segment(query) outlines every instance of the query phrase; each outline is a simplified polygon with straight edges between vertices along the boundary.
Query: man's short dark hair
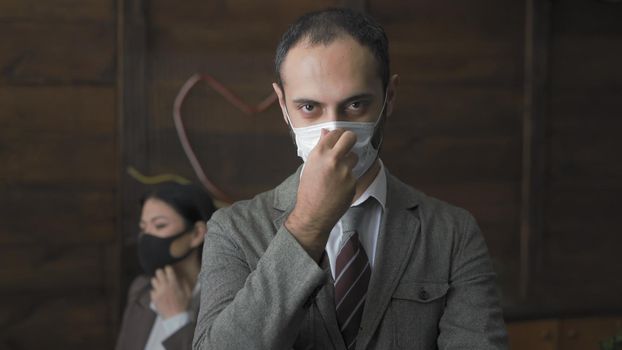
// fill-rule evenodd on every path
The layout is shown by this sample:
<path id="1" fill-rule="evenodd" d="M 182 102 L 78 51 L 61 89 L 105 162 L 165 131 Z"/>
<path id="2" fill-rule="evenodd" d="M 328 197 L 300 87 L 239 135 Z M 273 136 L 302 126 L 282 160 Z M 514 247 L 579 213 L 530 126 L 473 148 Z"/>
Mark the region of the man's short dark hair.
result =
<path id="1" fill-rule="evenodd" d="M 338 8 L 329 9 L 305 14 L 289 27 L 282 37 L 277 47 L 275 61 L 275 67 L 278 85 L 283 86 L 280 72 L 281 66 L 289 50 L 304 39 L 313 45 L 323 44 L 328 45 L 341 36 L 345 34 L 349 35 L 361 45 L 370 49 L 377 61 L 379 74 L 383 84 L 383 88 L 386 89 L 390 74 L 388 48 L 388 39 L 382 27 L 371 17 L 359 12 L 350 9 Z"/>

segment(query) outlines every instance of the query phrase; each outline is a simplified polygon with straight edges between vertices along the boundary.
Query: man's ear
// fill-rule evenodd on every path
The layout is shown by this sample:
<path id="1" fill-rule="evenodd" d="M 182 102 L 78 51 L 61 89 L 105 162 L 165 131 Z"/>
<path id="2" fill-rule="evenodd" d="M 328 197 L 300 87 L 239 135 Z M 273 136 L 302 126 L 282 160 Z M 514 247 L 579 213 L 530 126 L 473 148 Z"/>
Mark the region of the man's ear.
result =
<path id="1" fill-rule="evenodd" d="M 191 247 L 195 248 L 196 247 L 197 247 L 204 242 L 204 237 L 207 233 L 207 227 L 206 222 L 202 221 L 197 221 L 194 225 L 191 242 Z"/>
<path id="2" fill-rule="evenodd" d="M 392 114 L 396 103 L 396 96 L 397 88 L 399 84 L 399 76 L 395 73 L 390 79 L 387 88 L 386 114 L 387 117 Z"/>
<path id="3" fill-rule="evenodd" d="M 278 98 L 279 104 L 282 112 L 283 118 L 286 124 L 290 124 L 286 116 L 286 108 L 284 95 L 283 91 L 279 85 L 275 81 L 274 83 L 273 81 L 272 86 Z"/>

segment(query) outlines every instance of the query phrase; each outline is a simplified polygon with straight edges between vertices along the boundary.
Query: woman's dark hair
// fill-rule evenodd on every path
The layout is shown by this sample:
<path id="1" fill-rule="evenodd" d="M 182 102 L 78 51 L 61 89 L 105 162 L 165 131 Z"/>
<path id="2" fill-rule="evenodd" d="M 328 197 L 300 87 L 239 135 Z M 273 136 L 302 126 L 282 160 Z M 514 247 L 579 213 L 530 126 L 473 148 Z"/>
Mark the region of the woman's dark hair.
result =
<path id="1" fill-rule="evenodd" d="M 349 35 L 372 52 L 377 61 L 378 67 L 378 72 L 385 90 L 389 81 L 390 67 L 388 48 L 388 39 L 381 25 L 368 15 L 346 8 L 331 8 L 325 10 L 309 13 L 301 17 L 286 30 L 277 46 L 275 58 L 275 67 L 277 82 L 282 88 L 281 66 L 289 50 L 305 38 L 312 45 L 322 44 L 327 46 L 342 35 Z"/>
<path id="2" fill-rule="evenodd" d="M 164 183 L 155 187 L 152 191 L 148 192 L 141 198 L 140 202 L 141 208 L 146 200 L 152 198 L 160 200 L 168 204 L 179 214 L 184 218 L 187 230 L 198 221 L 207 222 L 215 210 L 213 202 L 210 196 L 201 188 L 195 185 L 184 185 L 177 183 L 169 182 L 171 183 Z"/>

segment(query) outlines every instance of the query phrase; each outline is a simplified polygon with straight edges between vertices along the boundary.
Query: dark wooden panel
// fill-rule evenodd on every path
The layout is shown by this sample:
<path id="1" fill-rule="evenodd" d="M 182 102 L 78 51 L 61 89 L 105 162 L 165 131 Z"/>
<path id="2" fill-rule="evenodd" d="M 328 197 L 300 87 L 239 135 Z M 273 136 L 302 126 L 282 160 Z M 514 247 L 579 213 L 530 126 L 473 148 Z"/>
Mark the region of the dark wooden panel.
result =
<path id="1" fill-rule="evenodd" d="M 622 130 L 622 122 L 618 120 L 613 120 L 609 122 L 603 121 L 588 125 L 581 123 L 554 126 L 555 133 L 551 141 L 551 161 L 550 168 L 552 185 L 568 188 L 578 188 L 609 189 L 614 190 L 622 196 L 622 164 L 618 160 L 618 150 L 622 149 L 622 138 L 620 138 L 620 130 Z"/>
<path id="2" fill-rule="evenodd" d="M 582 91 L 594 87 L 604 89 L 601 93 L 608 96 L 607 90 L 615 87 L 620 88 L 622 79 L 622 49 L 622 5 L 600 1 L 578 0 L 554 1 L 553 12 L 553 31 L 554 39 L 551 48 L 551 55 L 554 62 L 551 70 L 553 87 L 557 89 L 562 88 L 575 87 Z M 564 92 L 554 90 L 554 94 Z"/>
<path id="3" fill-rule="evenodd" d="M 45 233 L 53 237 L 45 245 L 43 240 L 30 244 L 0 244 L 0 278 L 2 286 L 2 293 L 23 294 L 44 291 L 48 293 L 64 293 L 74 290 L 105 290 L 106 284 L 104 269 L 108 263 L 103 247 L 96 244 L 84 245 L 67 244 L 63 242 L 62 236 L 59 237 L 57 232 L 50 232 L 44 229 Z"/>
<path id="4" fill-rule="evenodd" d="M 274 50 L 280 37 L 290 23 L 294 21 L 297 17 L 309 11 L 338 5 L 341 1 L 327 0 L 319 2 L 305 0 L 283 6 L 277 1 L 259 3 L 230 1 L 218 3 L 214 2 L 188 1 L 183 4 L 175 4 L 165 1 L 152 1 L 149 5 L 149 20 L 152 25 L 149 36 L 153 37 L 152 46 L 156 52 L 176 51 L 180 53 L 187 52 L 200 52 L 204 55 L 209 56 L 208 52 L 223 51 L 245 52 L 249 54 L 257 50 L 267 49 Z"/>
<path id="5" fill-rule="evenodd" d="M 392 165 L 400 169 L 401 173 L 409 172 L 418 181 L 444 183 L 454 183 L 457 179 L 461 182 L 510 181 L 517 180 L 521 165 L 511 158 L 519 154 L 520 144 L 515 140 L 507 137 L 485 138 L 470 137 L 466 135 L 462 137 L 451 137 L 433 136 L 428 138 L 415 136 L 407 137 L 403 135 L 399 138 L 385 139 L 383 151 L 383 157 Z"/>
<path id="6" fill-rule="evenodd" d="M 66 133 L 54 134 L 41 131 L 10 130 L 0 130 L 0 159 L 5 165 L 0 173 L 0 181 L 13 184 L 21 184 L 28 183 L 82 186 L 105 186 L 112 189 L 115 179 L 115 172 L 113 167 L 115 163 L 114 143 L 115 139 L 114 134 L 110 133 L 100 134 L 86 131 L 80 134 L 74 133 Z"/>
<path id="7" fill-rule="evenodd" d="M 581 86 L 581 90 L 588 88 L 600 88 L 602 93 L 607 94 L 608 89 L 617 89 L 617 96 L 622 86 L 622 67 L 620 63 L 622 59 L 622 35 L 614 36 L 598 36 L 576 35 L 574 36 L 557 36 L 552 45 L 551 50 L 554 63 L 551 68 L 552 88 L 576 88 Z"/>
<path id="8" fill-rule="evenodd" d="M 115 79 L 115 33 L 114 22 L 87 22 L 46 24 L 45 22 L 27 21 L 1 21 L 0 29 L 0 84 L 38 84 L 77 83 L 112 84 Z"/>
<path id="9" fill-rule="evenodd" d="M 19 186 L 6 184 L 0 187 L 0 210 L 3 214 L 3 223 L 0 227 L 0 244 L 40 244 L 44 245 L 52 243 L 66 244 L 75 243 L 100 243 L 113 242 L 115 238 L 115 218 L 114 214 L 115 192 L 112 187 L 108 188 L 86 188 L 71 183 L 63 185 L 56 183 L 44 186 Z"/>
<path id="10" fill-rule="evenodd" d="M 522 2 L 505 3 L 486 1 L 459 3 L 443 1 L 433 3 L 418 1 L 403 2 L 393 1 L 370 1 L 370 13 L 383 24 L 390 39 L 392 66 L 394 72 L 409 76 L 418 81 L 440 84 L 492 84 L 519 88 L 522 80 L 522 61 L 523 9 Z"/>
<path id="11" fill-rule="evenodd" d="M 110 304 L 106 302 L 104 295 L 88 293 L 51 296 L 43 294 L 21 295 L 14 295 L 0 294 L 1 299 L 0 306 L 0 348 L 7 349 L 113 349 L 115 336 L 110 326 Z"/>
<path id="12" fill-rule="evenodd" d="M 74 86 L 58 87 L 15 86 L 9 87 L 0 85 L 0 104 L 2 108 L 2 115 L 0 119 L 0 127 L 5 133 L 9 130 L 25 130 L 67 133 L 69 139 L 73 133 L 114 133 L 116 129 L 115 106 L 115 89 L 110 87 L 78 87 Z"/>
<path id="13" fill-rule="evenodd" d="M 421 42 L 408 38 L 391 41 L 392 67 L 393 72 L 410 77 L 415 81 L 433 84 L 454 84 L 489 85 L 518 88 L 520 85 L 522 68 L 520 64 L 520 53 L 516 44 L 509 41 L 488 42 L 484 41 L 478 42 L 464 43 L 458 38 L 453 40 Z M 406 28 L 396 27 L 389 25 L 387 30 L 398 32 L 406 31 Z M 391 37 L 391 31 L 387 34 Z"/>
<path id="14" fill-rule="evenodd" d="M 554 16 L 553 21 L 553 30 L 558 35 L 585 35 L 605 37 L 610 36 L 614 36 L 619 38 L 622 33 L 622 24 L 620 20 L 622 13 L 622 8 L 619 4 L 612 1 L 572 0 L 566 0 L 562 1 L 553 1 Z"/>
<path id="15" fill-rule="evenodd" d="M 491 137 L 506 136 L 519 139 L 521 132 L 520 117 L 521 93 L 513 89 L 468 86 L 422 84 L 415 81 L 413 76 L 408 75 L 402 77 L 397 92 L 397 106 L 394 115 L 387 120 L 386 129 L 386 137 L 396 138 L 410 134 L 424 136 L 445 136 L 458 137 L 467 135 L 473 137 Z"/>
<path id="16" fill-rule="evenodd" d="M 548 233 L 551 245 L 549 248 L 553 259 L 574 259 L 582 255 L 586 261 L 592 259 L 593 264 L 602 264 L 607 261 L 613 262 L 619 256 L 615 253 L 619 250 L 619 234 L 617 229 L 619 213 L 622 209 L 619 191 L 612 191 L 607 189 L 597 190 L 588 188 L 584 189 L 555 187 L 551 193 L 549 199 Z M 611 275 L 608 269 L 593 271 L 600 276 Z M 610 266 L 610 269 L 622 269 L 622 263 L 615 266 Z M 588 236 L 590 249 L 586 249 L 585 241 Z M 567 271 L 572 274 L 572 269 Z"/>
<path id="17" fill-rule="evenodd" d="M 49 0 L 45 1 L 31 0 L 5 0 L 0 3 L 0 19 L 7 20 L 32 20 L 49 22 L 50 21 L 114 21 L 114 2 L 109 0 Z"/>
<path id="18" fill-rule="evenodd" d="M 149 5 L 150 9 L 149 14 L 154 23 L 160 23 L 173 26 L 183 22 L 206 23 L 225 22 L 234 23 L 240 19 L 264 21 L 268 23 L 280 22 L 287 24 L 292 22 L 299 16 L 307 12 L 324 8 L 340 5 L 344 1 L 334 0 L 323 0 L 319 1 L 303 0 L 285 4 L 278 0 L 268 0 L 260 2 L 252 1 L 227 0 L 219 1 L 202 1 L 198 0 L 186 1 L 177 5 L 165 0 L 152 0 Z M 249 27 L 242 26 L 229 28 L 226 33 L 232 32 L 231 28 L 239 28 L 233 31 L 248 31 Z"/>
<path id="19" fill-rule="evenodd" d="M 512 2 L 500 2 L 492 0 L 477 0 L 457 3 L 450 0 L 444 0 L 432 2 L 418 0 L 405 2 L 401 1 L 388 1 L 374 0 L 369 2 L 369 11 L 372 16 L 385 25 L 397 23 L 411 23 L 412 29 L 417 27 L 435 29 L 439 39 L 460 37 L 489 38 L 511 38 L 517 40 L 516 44 L 520 45 L 522 41 L 525 8 L 523 2 L 516 1 Z M 417 31 L 415 39 L 424 38 L 433 41 L 436 37 L 425 31 Z"/>
<path id="20" fill-rule="evenodd" d="M 565 127 L 566 125 L 586 128 L 586 130 L 605 129 L 611 127 L 619 127 L 620 119 L 620 115 L 622 115 L 622 98 L 618 98 L 622 93 L 622 88 L 610 87 L 590 89 L 579 86 L 574 88 L 557 89 L 555 93 L 551 96 L 551 108 L 554 113 L 552 122 L 557 126 Z M 584 138 L 590 137 L 589 131 L 585 133 Z"/>

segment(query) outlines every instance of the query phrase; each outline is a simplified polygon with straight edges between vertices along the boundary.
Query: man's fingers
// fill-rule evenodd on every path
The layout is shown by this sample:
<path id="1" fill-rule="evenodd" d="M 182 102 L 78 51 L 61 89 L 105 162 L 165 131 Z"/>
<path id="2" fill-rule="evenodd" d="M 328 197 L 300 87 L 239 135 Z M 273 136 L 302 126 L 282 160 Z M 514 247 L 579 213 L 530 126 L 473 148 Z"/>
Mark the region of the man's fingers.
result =
<path id="1" fill-rule="evenodd" d="M 347 154 L 342 158 L 344 163 L 347 165 L 350 170 L 351 170 L 355 167 L 358 162 L 358 156 L 353 152 L 351 152 Z"/>
<path id="2" fill-rule="evenodd" d="M 319 141 L 317 146 L 319 146 L 329 148 L 333 148 L 341 136 L 345 131 L 344 129 L 336 129 L 326 133 L 322 130 L 322 135 Z"/>
<path id="3" fill-rule="evenodd" d="M 339 158 L 346 156 L 350 152 L 352 148 L 355 144 L 357 140 L 356 134 L 351 131 L 344 131 L 338 139 L 332 149 L 336 156 Z"/>
<path id="4" fill-rule="evenodd" d="M 159 283 L 157 279 L 158 278 L 153 277 L 152 279 L 151 277 L 151 284 L 154 289 L 157 289 L 159 285 Z"/>

